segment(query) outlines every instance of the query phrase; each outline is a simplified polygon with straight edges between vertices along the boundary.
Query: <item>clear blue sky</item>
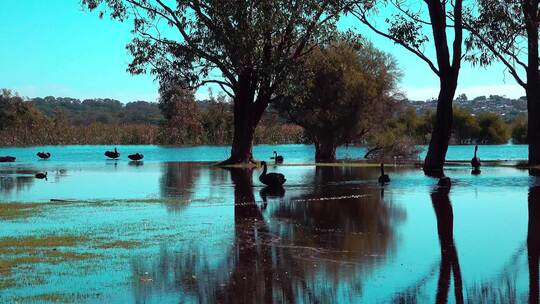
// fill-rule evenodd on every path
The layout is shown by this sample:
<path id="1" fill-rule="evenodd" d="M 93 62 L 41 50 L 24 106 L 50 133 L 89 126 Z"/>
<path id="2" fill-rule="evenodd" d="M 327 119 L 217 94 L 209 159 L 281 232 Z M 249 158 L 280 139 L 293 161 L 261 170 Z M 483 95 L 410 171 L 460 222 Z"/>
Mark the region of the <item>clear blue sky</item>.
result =
<path id="1" fill-rule="evenodd" d="M 99 19 L 97 14 L 83 11 L 78 0 L 0 0 L 0 88 L 10 88 L 27 97 L 48 96 L 68 96 L 77 98 L 110 97 L 126 102 L 137 100 L 155 101 L 157 97 L 157 86 L 151 76 L 133 76 L 125 71 L 130 58 L 124 46 L 131 39 L 130 23 L 123 24 L 106 18 Z M 437 95 L 438 80 L 423 62 L 401 48 L 384 39 L 377 36 L 364 27 L 358 25 L 357 30 L 374 42 L 376 46 L 395 55 L 404 74 L 400 88 L 412 99 L 428 99 Z M 458 93 L 465 92 L 470 98 L 480 95 L 499 94 L 517 98 L 525 94 L 510 76 L 504 74 L 502 66 L 497 65 L 488 69 L 474 68 L 465 63 L 460 78 L 460 86 Z M 357 26 L 358 22 L 351 19 L 346 19 L 341 22 L 342 27 Z M 201 96 L 206 95 L 206 89 L 202 89 L 197 93 Z"/>

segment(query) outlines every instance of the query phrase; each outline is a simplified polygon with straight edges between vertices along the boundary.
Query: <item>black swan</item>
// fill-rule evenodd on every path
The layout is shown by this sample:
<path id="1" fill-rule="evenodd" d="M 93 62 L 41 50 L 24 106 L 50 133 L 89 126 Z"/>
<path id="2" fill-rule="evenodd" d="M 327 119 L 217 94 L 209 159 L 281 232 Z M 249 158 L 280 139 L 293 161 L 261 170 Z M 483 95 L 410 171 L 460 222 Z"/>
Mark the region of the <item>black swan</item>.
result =
<path id="1" fill-rule="evenodd" d="M 452 183 L 450 178 L 446 176 L 444 176 L 440 178 L 437 185 L 441 187 L 451 187 L 451 185 Z"/>
<path id="2" fill-rule="evenodd" d="M 273 187 L 281 187 L 286 181 L 286 179 L 284 175 L 279 173 L 267 173 L 267 165 L 264 161 L 260 163 L 262 164 L 264 169 L 259 178 L 260 182 L 268 186 Z"/>
<path id="3" fill-rule="evenodd" d="M 279 155 L 278 155 L 276 151 L 273 151 L 274 156 L 270 158 L 273 159 L 274 159 L 276 163 L 282 163 L 284 160 L 283 156 Z"/>
<path id="4" fill-rule="evenodd" d="M 1 156 L 0 158 L 0 162 L 14 162 L 16 159 L 16 157 L 10 156 Z"/>
<path id="5" fill-rule="evenodd" d="M 46 179 L 47 177 L 47 172 L 39 172 L 35 174 L 35 178 L 40 179 Z"/>
<path id="6" fill-rule="evenodd" d="M 128 155 L 128 158 L 131 160 L 135 161 L 139 161 L 143 159 L 144 157 L 144 155 L 139 153 L 134 154 Z"/>
<path id="7" fill-rule="evenodd" d="M 384 185 L 385 184 L 390 182 L 390 180 L 389 175 L 385 174 L 384 171 L 384 163 L 381 163 L 380 166 L 380 174 L 381 174 L 378 180 L 379 183 Z"/>
<path id="8" fill-rule="evenodd" d="M 49 159 L 51 155 L 49 152 L 38 152 L 37 155 L 39 158 L 44 159 Z"/>
<path id="9" fill-rule="evenodd" d="M 478 144 L 477 146 L 476 144 L 474 152 L 474 156 L 471 161 L 471 164 L 473 168 L 479 168 L 481 165 L 480 159 L 481 158 L 477 157 Z"/>
<path id="10" fill-rule="evenodd" d="M 120 157 L 120 153 L 118 152 L 116 147 L 115 146 L 114 151 L 107 151 L 103 154 L 106 156 L 113 159 L 116 159 Z"/>
<path id="11" fill-rule="evenodd" d="M 473 168 L 471 172 L 472 175 L 477 175 L 481 174 L 481 172 L 480 168 Z"/>

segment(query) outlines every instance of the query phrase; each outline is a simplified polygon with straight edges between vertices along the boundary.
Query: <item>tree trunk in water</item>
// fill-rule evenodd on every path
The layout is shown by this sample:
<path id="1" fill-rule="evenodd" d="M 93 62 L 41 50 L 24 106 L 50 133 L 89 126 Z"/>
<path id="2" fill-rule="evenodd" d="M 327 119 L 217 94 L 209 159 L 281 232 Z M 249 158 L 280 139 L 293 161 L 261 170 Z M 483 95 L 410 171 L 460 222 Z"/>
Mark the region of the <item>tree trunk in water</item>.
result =
<path id="1" fill-rule="evenodd" d="M 435 177 L 439 177 L 444 175 L 443 169 L 450 139 L 453 117 L 453 112 L 452 103 L 457 85 L 457 81 L 445 84 L 441 79 L 441 89 L 439 94 L 437 106 L 436 119 L 424 165 L 423 169 L 426 175 Z"/>
<path id="2" fill-rule="evenodd" d="M 447 26 L 446 22 L 447 16 L 445 5 L 446 1 L 431 0 L 426 2 L 429 9 L 430 19 L 432 24 L 433 36 L 437 59 L 438 69 L 438 75 L 440 79 L 440 89 L 437 107 L 436 119 L 427 154 L 424 163 L 424 171 L 426 175 L 438 177 L 444 175 L 443 168 L 450 138 L 453 118 L 452 103 L 456 90 L 459 73 L 462 54 L 462 42 L 463 38 L 462 31 L 462 0 L 456 0 L 453 6 L 454 22 L 454 32 L 453 53 L 451 59 L 448 45 L 446 32 Z"/>
<path id="3" fill-rule="evenodd" d="M 240 92 L 234 100 L 234 131 L 231 155 L 228 159 L 220 163 L 221 165 L 238 164 L 244 164 L 255 163 L 252 152 L 255 130 L 269 102 L 259 100 L 258 102 L 254 102 L 254 96 L 249 88 L 239 90 Z"/>
<path id="4" fill-rule="evenodd" d="M 539 28 L 538 30 L 539 17 L 537 12 L 538 8 L 538 1 L 524 1 L 523 6 L 528 42 L 528 53 L 527 76 L 526 92 L 528 111 L 528 131 L 529 153 L 529 166 L 535 166 L 540 164 L 540 84 L 539 61 L 539 45 L 538 41 L 539 37 Z M 538 170 L 530 170 L 531 174 L 538 175 Z"/>
<path id="5" fill-rule="evenodd" d="M 336 146 L 334 143 L 326 141 L 315 141 L 315 145 L 316 151 L 315 156 L 315 160 L 317 163 L 324 162 L 335 162 L 336 160 Z"/>
<path id="6" fill-rule="evenodd" d="M 539 86 L 527 85 L 526 93 L 528 106 L 528 132 L 527 132 L 529 147 L 529 166 L 536 166 L 540 164 L 540 87 L 540 83 L 537 85 Z"/>

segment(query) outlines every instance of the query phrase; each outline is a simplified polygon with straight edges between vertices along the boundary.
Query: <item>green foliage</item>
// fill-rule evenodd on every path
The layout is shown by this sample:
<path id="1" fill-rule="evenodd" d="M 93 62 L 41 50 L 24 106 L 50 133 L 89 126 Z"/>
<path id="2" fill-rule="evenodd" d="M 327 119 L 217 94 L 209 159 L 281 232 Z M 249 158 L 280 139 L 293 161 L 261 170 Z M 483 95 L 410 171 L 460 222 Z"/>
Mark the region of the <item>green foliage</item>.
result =
<path id="1" fill-rule="evenodd" d="M 519 117 L 513 122 L 512 127 L 512 132 L 511 136 L 513 144 L 526 144 L 528 143 L 527 134 L 527 118 L 522 116 L 520 117 Z"/>
<path id="2" fill-rule="evenodd" d="M 466 60 L 473 63 L 482 66 L 490 65 L 494 61 L 500 59 L 507 60 L 522 53 L 522 46 L 518 42 L 518 37 L 526 36 L 523 17 L 521 13 L 521 0 L 479 0 L 476 4 L 476 8 L 477 12 L 470 12 L 465 15 L 465 27 L 473 34 L 468 36 L 465 42 L 467 53 Z M 513 69 L 513 64 L 509 62 L 508 63 Z"/>
<path id="3" fill-rule="evenodd" d="M 480 127 L 480 132 L 478 138 L 478 142 L 485 144 L 503 144 L 508 142 L 509 138 L 508 129 L 506 125 L 503 120 L 499 116 L 494 113 L 482 113 L 478 115 L 478 123 Z"/>
<path id="4" fill-rule="evenodd" d="M 27 102 L 32 105 L 44 114 L 51 119 L 66 119 L 71 125 L 87 125 L 95 122 L 116 124 L 121 123 L 127 124 L 131 123 L 138 124 L 159 124 L 163 118 L 157 104 L 143 101 L 131 102 L 123 105 L 120 101 L 108 98 L 102 99 L 92 99 L 80 100 L 75 98 L 65 97 L 55 97 L 50 96 L 43 98 L 33 98 Z"/>
<path id="5" fill-rule="evenodd" d="M 161 88 L 161 94 L 159 106 L 163 114 L 166 119 L 166 123 L 162 125 L 160 133 L 159 140 L 162 144 L 178 144 L 182 145 L 191 144 L 201 144 L 202 125 L 200 112 L 194 97 L 194 92 L 183 89 L 178 86 Z"/>
<path id="6" fill-rule="evenodd" d="M 46 117 L 30 104 L 24 102 L 22 98 L 11 91 L 3 88 L 0 92 L 0 130 L 4 130 L 8 128 L 15 128 L 19 127 L 24 128 L 30 131 L 39 127 L 47 122 Z"/>
<path id="7" fill-rule="evenodd" d="M 509 127 L 500 116 L 494 113 L 485 112 L 475 116 L 467 110 L 456 106 L 453 110 L 453 121 L 451 143 L 456 144 L 471 144 L 475 143 L 488 144 L 500 144 L 508 142 L 509 136 Z M 418 116 L 413 108 L 405 106 L 405 108 L 398 109 L 396 117 L 389 122 L 386 133 L 380 134 L 374 134 L 370 136 L 368 142 L 371 147 L 391 147 L 398 138 L 403 138 L 407 137 L 407 141 L 411 141 L 417 144 L 428 144 L 435 118 L 434 112 L 428 111 Z M 514 123 L 514 129 L 519 128 L 525 124 L 518 118 Z M 514 140 L 515 144 L 522 141 Z"/>
<path id="8" fill-rule="evenodd" d="M 304 49 L 309 42 L 323 39 L 328 32 L 334 30 L 336 20 L 342 10 L 355 1 L 313 0 L 304 1 L 290 0 L 255 1 L 220 0 L 202 1 L 174 1 L 174 4 L 166 1 L 140 0 L 81 0 L 82 4 L 90 10 L 100 10 L 101 16 L 107 10 L 111 17 L 121 21 L 132 20 L 134 37 L 127 47 L 133 58 L 127 69 L 133 74 L 152 73 L 162 84 L 171 83 L 181 83 L 186 87 L 196 87 L 211 81 L 226 87 L 234 96 L 243 84 L 239 76 L 246 77 L 253 81 L 254 94 L 259 98 L 267 98 L 279 85 L 295 62 L 304 53 Z"/>
<path id="9" fill-rule="evenodd" d="M 337 146 L 359 140 L 372 129 L 380 126 L 385 116 L 391 113 L 393 101 L 392 97 L 399 74 L 393 59 L 386 54 L 376 49 L 368 42 L 353 36 L 337 36 L 331 42 L 315 49 L 303 63 L 299 73 L 291 81 L 287 97 L 277 103 L 276 108 L 293 122 L 303 127 L 309 139 L 315 143 L 317 154 L 330 154 L 323 157 L 331 160 Z"/>
<path id="10" fill-rule="evenodd" d="M 453 124 L 452 129 L 453 133 L 454 141 L 459 144 L 471 144 L 480 138 L 481 129 L 478 120 L 469 112 L 463 109 L 458 107 L 454 107 L 453 112 Z"/>
<path id="11" fill-rule="evenodd" d="M 363 157 L 373 159 L 386 159 L 401 158 L 410 159 L 414 158 L 418 155 L 419 151 L 416 145 L 418 142 L 418 130 L 422 130 L 423 126 L 422 118 L 418 118 L 414 109 L 410 107 L 405 107 L 395 107 L 394 113 L 394 117 L 387 122 L 384 128 L 380 128 L 368 135 L 367 140 L 368 152 Z"/>

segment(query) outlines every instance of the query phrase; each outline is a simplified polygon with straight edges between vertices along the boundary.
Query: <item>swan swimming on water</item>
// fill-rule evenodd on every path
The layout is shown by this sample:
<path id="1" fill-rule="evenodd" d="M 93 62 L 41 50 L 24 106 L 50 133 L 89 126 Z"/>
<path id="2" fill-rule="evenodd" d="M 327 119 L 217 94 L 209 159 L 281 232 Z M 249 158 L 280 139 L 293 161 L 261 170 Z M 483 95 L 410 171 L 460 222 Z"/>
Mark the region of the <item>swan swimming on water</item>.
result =
<path id="1" fill-rule="evenodd" d="M 103 154 L 106 156 L 112 159 L 116 159 L 120 157 L 120 153 L 118 151 L 116 147 L 115 146 L 114 151 L 107 151 Z"/>
<path id="2" fill-rule="evenodd" d="M 143 159 L 144 157 L 144 155 L 139 153 L 135 153 L 135 154 L 128 155 L 128 158 L 131 160 L 135 161 L 139 161 Z"/>
<path id="3" fill-rule="evenodd" d="M 0 162 L 15 162 L 16 158 L 17 157 L 9 156 L 0 156 Z"/>
<path id="4" fill-rule="evenodd" d="M 51 155 L 49 152 L 38 152 L 37 155 L 39 158 L 44 159 L 49 159 Z"/>
<path id="5" fill-rule="evenodd" d="M 384 169 L 384 163 L 381 163 L 380 166 L 380 174 L 381 174 L 378 180 L 379 183 L 383 185 L 390 182 L 390 179 L 388 174 L 385 174 Z"/>
<path id="6" fill-rule="evenodd" d="M 268 186 L 273 187 L 282 187 L 282 186 L 286 181 L 286 179 L 284 175 L 280 173 L 267 173 L 267 165 L 265 161 L 261 162 L 261 163 L 263 167 L 263 171 L 261 174 L 259 178 L 260 182 Z"/>
<path id="7" fill-rule="evenodd" d="M 270 158 L 275 160 L 275 163 L 282 163 L 284 161 L 284 157 L 280 155 L 278 155 L 276 151 L 273 151 L 274 156 Z"/>

